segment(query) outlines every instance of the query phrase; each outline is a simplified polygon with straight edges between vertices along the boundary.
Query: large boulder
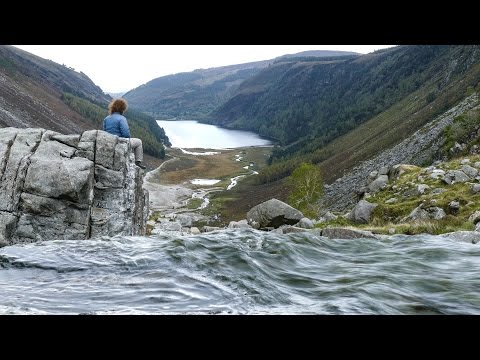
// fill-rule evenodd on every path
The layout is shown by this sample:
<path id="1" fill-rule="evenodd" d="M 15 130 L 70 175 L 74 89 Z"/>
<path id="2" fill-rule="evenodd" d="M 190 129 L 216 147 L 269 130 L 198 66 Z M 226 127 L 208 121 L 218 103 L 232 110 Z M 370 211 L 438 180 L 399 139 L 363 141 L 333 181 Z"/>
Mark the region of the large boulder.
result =
<path id="1" fill-rule="evenodd" d="M 1 128 L 0 134 L 0 245 L 56 239 L 85 239 L 105 235 L 140 235 L 145 233 L 145 225 L 148 212 L 148 193 L 143 190 L 143 172 L 134 163 L 134 156 L 130 149 L 129 141 L 98 130 L 87 131 L 80 135 L 65 135 L 43 129 L 31 129 Z"/>
<path id="2" fill-rule="evenodd" d="M 373 204 L 365 200 L 360 200 L 350 213 L 349 218 L 352 221 L 356 223 L 367 223 L 370 221 L 371 215 L 374 209 L 378 206 L 377 204 Z"/>
<path id="3" fill-rule="evenodd" d="M 388 181 L 388 176 L 386 175 L 379 175 L 375 180 L 368 185 L 369 192 L 374 193 L 379 191 L 383 189 L 387 185 Z"/>
<path id="4" fill-rule="evenodd" d="M 283 225 L 293 225 L 298 223 L 304 216 L 300 211 L 281 201 L 276 199 L 271 199 L 252 208 L 247 214 L 247 218 L 248 224 L 257 229 L 270 227 L 277 228 Z"/>

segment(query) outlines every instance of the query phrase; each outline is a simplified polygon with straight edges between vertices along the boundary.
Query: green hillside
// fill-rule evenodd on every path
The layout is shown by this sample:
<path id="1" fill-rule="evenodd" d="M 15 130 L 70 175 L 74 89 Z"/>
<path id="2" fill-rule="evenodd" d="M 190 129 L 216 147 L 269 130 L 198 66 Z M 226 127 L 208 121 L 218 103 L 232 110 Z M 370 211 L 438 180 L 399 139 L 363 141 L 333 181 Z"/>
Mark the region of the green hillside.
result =
<path id="1" fill-rule="evenodd" d="M 263 182 L 273 181 L 288 175 L 299 162 L 325 163 L 326 179 L 333 180 L 360 160 L 365 160 L 379 151 L 398 142 L 463 98 L 479 84 L 479 70 L 480 48 L 476 46 L 419 46 L 396 47 L 361 56 L 324 59 L 300 58 L 300 60 L 282 59 L 244 82 L 233 97 L 213 113 L 209 122 L 231 128 L 251 130 L 278 140 L 282 146 L 275 149 L 271 161 L 273 166 L 261 173 L 259 179 Z"/>
<path id="2" fill-rule="evenodd" d="M 79 133 L 85 130 L 102 129 L 102 121 L 108 114 L 107 107 L 112 98 L 106 94 L 83 73 L 11 46 L 0 46 L 0 75 L 3 79 L 0 83 L 0 127 L 40 127 L 66 134 Z M 144 143 L 145 153 L 160 158 L 164 158 L 164 145 L 170 145 L 168 138 L 152 117 L 144 114 L 132 107 L 126 113 L 131 129 L 132 136 L 141 138 Z"/>

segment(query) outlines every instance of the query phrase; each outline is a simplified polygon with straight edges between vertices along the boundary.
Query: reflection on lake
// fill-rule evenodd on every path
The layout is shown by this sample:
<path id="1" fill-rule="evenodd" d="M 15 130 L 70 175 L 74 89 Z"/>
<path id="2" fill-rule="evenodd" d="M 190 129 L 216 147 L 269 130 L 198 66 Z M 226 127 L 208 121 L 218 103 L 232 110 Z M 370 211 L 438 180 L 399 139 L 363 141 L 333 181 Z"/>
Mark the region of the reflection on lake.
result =
<path id="1" fill-rule="evenodd" d="M 262 138 L 253 132 L 245 131 L 224 129 L 213 125 L 199 123 L 196 121 L 168 121 L 158 120 L 157 123 L 164 129 L 172 144 L 172 147 L 181 148 L 197 148 L 220 149 L 235 148 L 253 146 L 265 146 L 272 145 L 270 141 Z"/>

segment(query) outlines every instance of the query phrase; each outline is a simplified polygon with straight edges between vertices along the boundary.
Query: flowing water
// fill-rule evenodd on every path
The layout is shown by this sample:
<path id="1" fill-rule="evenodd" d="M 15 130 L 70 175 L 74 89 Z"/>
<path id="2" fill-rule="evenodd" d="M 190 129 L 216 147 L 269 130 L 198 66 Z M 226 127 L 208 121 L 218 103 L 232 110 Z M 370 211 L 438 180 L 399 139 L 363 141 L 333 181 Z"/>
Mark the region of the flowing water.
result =
<path id="1" fill-rule="evenodd" d="M 281 235 L 248 229 L 232 229 L 188 237 L 165 235 L 153 237 L 119 237 L 80 241 L 56 240 L 0 248 L 0 313 L 7 314 L 480 314 L 480 246 L 428 235 L 410 237 L 399 235 L 382 239 L 331 240 L 307 233 Z"/>

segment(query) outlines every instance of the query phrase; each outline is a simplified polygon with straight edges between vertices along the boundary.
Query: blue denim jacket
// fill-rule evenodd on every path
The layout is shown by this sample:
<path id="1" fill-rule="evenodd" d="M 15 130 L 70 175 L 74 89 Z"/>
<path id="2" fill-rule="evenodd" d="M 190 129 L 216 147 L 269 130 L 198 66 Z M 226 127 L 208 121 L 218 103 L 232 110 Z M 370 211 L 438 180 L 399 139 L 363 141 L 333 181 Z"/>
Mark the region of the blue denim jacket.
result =
<path id="1" fill-rule="evenodd" d="M 128 125 L 127 121 L 125 117 L 119 113 L 113 113 L 106 117 L 103 122 L 103 130 L 111 134 L 116 135 L 123 138 L 130 138 L 130 134 Z"/>

